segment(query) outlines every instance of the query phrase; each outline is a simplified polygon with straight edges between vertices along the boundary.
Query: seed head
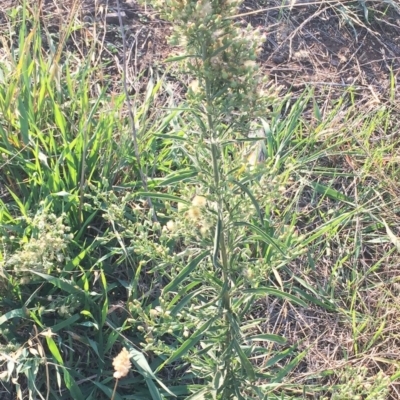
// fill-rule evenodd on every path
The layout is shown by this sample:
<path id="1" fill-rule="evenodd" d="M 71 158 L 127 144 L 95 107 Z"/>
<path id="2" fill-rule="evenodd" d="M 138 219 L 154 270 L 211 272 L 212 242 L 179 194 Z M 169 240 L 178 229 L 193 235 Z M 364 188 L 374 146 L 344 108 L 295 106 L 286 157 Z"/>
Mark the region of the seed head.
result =
<path id="1" fill-rule="evenodd" d="M 113 364 L 115 370 L 114 375 L 113 373 L 114 378 L 119 379 L 124 377 L 128 374 L 131 367 L 131 365 L 129 353 L 127 349 L 126 348 L 122 348 L 121 352 L 115 357 L 112 364 Z"/>
<path id="2" fill-rule="evenodd" d="M 201 216 L 201 212 L 200 208 L 196 206 L 192 206 L 188 211 L 188 217 L 192 220 L 198 220 Z"/>
<path id="3" fill-rule="evenodd" d="M 200 195 L 196 195 L 193 199 L 192 201 L 192 205 L 196 207 L 205 207 L 207 201 L 205 197 Z"/>
<path id="4" fill-rule="evenodd" d="M 173 232 L 175 232 L 177 228 L 177 227 L 174 221 L 171 220 L 167 222 L 166 226 L 168 230 L 168 231 Z"/>

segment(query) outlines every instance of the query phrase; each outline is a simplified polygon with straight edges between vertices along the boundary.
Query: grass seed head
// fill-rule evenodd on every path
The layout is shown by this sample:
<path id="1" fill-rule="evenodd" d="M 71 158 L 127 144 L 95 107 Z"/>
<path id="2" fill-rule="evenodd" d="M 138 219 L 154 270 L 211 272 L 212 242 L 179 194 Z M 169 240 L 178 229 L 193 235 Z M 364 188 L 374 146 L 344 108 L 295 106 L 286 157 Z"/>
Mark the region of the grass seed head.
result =
<path id="1" fill-rule="evenodd" d="M 113 364 L 115 370 L 114 375 L 113 373 L 114 378 L 119 379 L 124 377 L 128 374 L 131 367 L 131 365 L 129 353 L 127 349 L 126 348 L 122 348 L 121 352 L 115 357 L 112 364 Z"/>

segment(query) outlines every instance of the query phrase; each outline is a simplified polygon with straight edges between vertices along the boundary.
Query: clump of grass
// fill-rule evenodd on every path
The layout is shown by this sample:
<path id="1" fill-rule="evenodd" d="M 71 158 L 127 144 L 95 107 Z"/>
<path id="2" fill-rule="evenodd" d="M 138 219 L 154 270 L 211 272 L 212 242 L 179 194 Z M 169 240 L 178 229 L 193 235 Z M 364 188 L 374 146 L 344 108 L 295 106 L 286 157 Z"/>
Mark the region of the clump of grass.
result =
<path id="1" fill-rule="evenodd" d="M 1 240 L 0 275 L 1 295 L 0 334 L 2 382 L 17 398 L 35 398 L 45 393 L 64 390 L 76 399 L 111 397 L 112 360 L 107 356 L 118 337 L 117 333 L 126 319 L 108 319 L 109 295 L 113 299 L 115 287 L 113 283 L 118 257 L 112 255 L 111 245 L 102 240 L 109 228 L 101 213 L 103 207 L 97 207 L 97 196 L 115 186 L 132 188 L 141 187 L 139 170 L 134 160 L 132 143 L 123 108 L 124 95 L 108 93 L 108 87 L 93 85 L 99 66 L 90 62 L 97 57 L 80 60 L 65 45 L 79 28 L 68 23 L 61 29 L 59 41 L 42 25 L 36 13 L 25 5 L 10 13 L 10 32 L 4 32 L 0 90 L 0 151 L 2 155 L 0 184 L 2 192 L 0 211 L 0 228 Z M 141 150 L 148 155 L 147 165 L 155 175 L 159 168 L 168 170 L 165 153 L 159 154 L 153 132 L 169 122 L 162 114 L 157 121 L 152 116 L 152 105 L 162 86 L 162 81 L 155 76 L 149 80 L 145 95 L 135 103 Z M 102 383 L 96 390 L 88 380 L 83 386 L 75 383 L 87 377 L 87 368 L 80 361 L 83 354 L 95 366 L 96 374 Z M 140 352 L 130 348 L 131 353 L 139 356 L 135 371 L 149 377 L 149 365 Z M 134 386 L 147 397 L 150 391 L 160 393 L 151 379 Z M 88 52 L 96 52 L 98 42 L 93 42 Z M 32 349 L 31 341 L 42 350 Z M 69 21 L 75 21 L 75 8 Z M 66 357 L 64 351 L 68 347 L 70 357 Z M 59 62 L 56 71 L 52 66 L 54 62 Z M 48 345 L 40 345 L 44 337 Z M 132 347 L 132 337 L 126 339 Z M 35 329 L 40 333 L 32 336 Z"/>
<path id="2" fill-rule="evenodd" d="M 383 400 L 387 399 L 389 394 L 389 388 L 390 378 L 381 372 L 374 376 L 367 376 L 368 372 L 366 367 L 362 367 L 360 368 L 345 368 L 340 375 L 340 381 L 344 383 L 337 388 L 333 388 L 331 399 L 337 400 L 346 399 L 366 399 L 373 400 L 371 399 Z"/>

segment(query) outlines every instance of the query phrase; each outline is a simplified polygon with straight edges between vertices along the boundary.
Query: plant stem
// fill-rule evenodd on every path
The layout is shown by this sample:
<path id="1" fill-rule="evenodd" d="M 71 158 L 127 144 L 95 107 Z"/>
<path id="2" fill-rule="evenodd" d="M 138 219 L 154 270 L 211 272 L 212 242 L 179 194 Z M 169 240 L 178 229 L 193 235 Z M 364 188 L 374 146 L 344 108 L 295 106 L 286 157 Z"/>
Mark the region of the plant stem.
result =
<path id="1" fill-rule="evenodd" d="M 115 395 L 117 386 L 118 384 L 118 379 L 116 379 L 113 391 L 111 398 L 111 400 L 114 400 Z"/>

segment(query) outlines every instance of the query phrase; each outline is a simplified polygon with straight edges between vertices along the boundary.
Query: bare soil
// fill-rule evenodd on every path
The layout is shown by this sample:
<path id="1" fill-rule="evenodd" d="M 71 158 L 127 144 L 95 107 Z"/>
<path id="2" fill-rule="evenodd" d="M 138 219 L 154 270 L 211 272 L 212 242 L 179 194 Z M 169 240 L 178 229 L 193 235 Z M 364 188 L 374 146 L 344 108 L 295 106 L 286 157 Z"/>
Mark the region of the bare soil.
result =
<path id="1" fill-rule="evenodd" d="M 368 22 L 363 9 L 354 2 L 343 0 L 330 1 L 322 0 L 317 1 L 303 0 L 287 1 L 288 5 L 282 4 L 282 0 L 246 0 L 240 9 L 238 19 L 245 23 L 249 23 L 266 34 L 266 39 L 260 59 L 262 69 L 275 83 L 293 91 L 302 89 L 306 86 L 331 88 L 332 93 L 339 93 L 351 86 L 365 92 L 366 96 L 376 102 L 386 99 L 389 93 L 391 73 L 397 78 L 400 72 L 400 15 L 386 5 L 378 6 L 368 12 Z M 132 84 L 136 81 L 136 77 L 149 68 L 162 64 L 162 60 L 166 58 L 171 50 L 166 41 L 172 27 L 152 11 L 140 5 L 134 0 L 120 0 L 120 11 L 126 31 L 128 67 L 128 80 Z M 98 40 L 102 40 L 103 60 L 116 63 L 117 71 L 110 71 L 115 79 L 120 79 L 122 59 L 122 43 L 119 25 L 118 4 L 117 0 L 81 0 L 80 15 L 83 26 L 81 32 L 74 33 L 77 40 L 85 38 L 85 30 L 92 32 L 93 23 L 97 26 Z M 71 0 L 59 3 L 55 0 L 43 0 L 42 14 L 47 26 L 55 31 L 63 24 L 74 2 Z M 0 24 L 6 22 L 6 10 L 17 5 L 18 0 L 0 0 Z M 395 89 L 399 95 L 400 90 L 398 85 Z"/>
<path id="2" fill-rule="evenodd" d="M 377 95 L 387 93 L 390 73 L 399 74 L 400 70 L 400 16 L 392 12 L 382 20 L 376 11 L 370 22 L 363 21 L 363 16 L 350 9 L 340 11 L 340 2 L 327 2 L 321 1 L 316 5 L 299 4 L 290 11 L 283 11 L 279 6 L 279 2 L 269 2 L 271 9 L 258 14 L 244 16 L 252 25 L 264 31 L 267 37 L 262 57 L 263 67 L 279 83 L 295 88 L 307 85 L 318 86 L 371 86 Z M 260 3 L 249 0 L 242 6 L 243 11 L 260 9 Z"/>

